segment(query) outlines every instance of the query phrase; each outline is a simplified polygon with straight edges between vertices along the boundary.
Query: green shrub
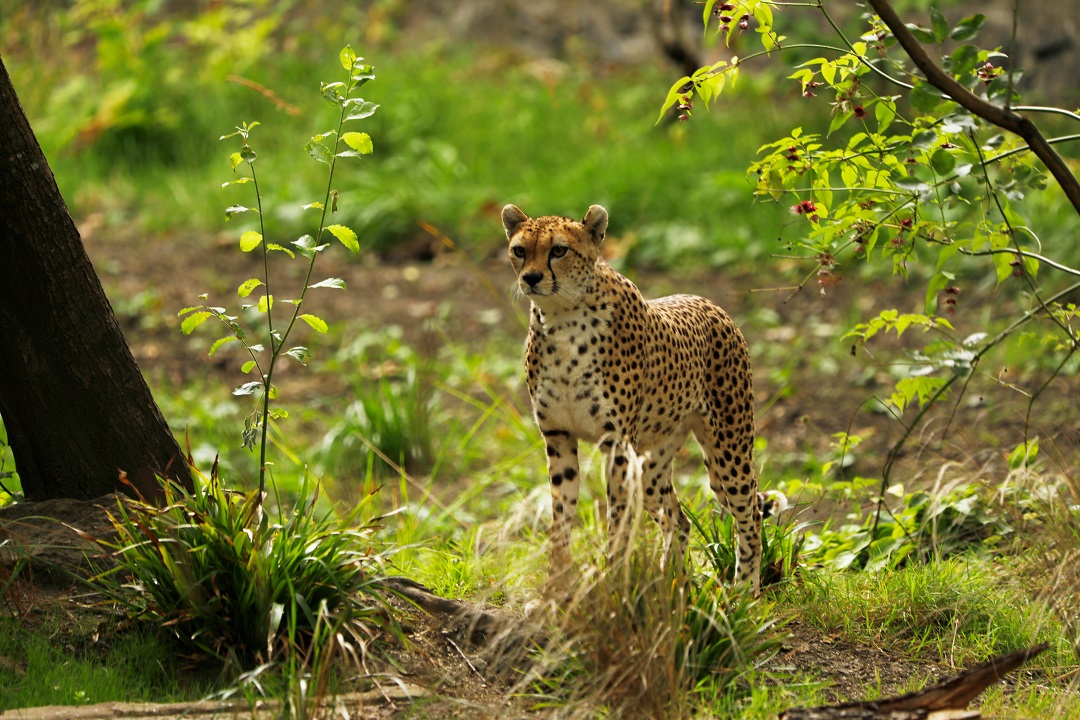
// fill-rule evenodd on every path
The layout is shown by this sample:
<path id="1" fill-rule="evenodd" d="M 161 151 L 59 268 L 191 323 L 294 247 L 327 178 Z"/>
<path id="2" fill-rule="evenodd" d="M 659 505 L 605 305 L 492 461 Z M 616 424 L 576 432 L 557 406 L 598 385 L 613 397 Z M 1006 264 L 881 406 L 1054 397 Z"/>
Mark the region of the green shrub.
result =
<path id="1" fill-rule="evenodd" d="M 375 538 L 376 520 L 360 521 L 366 505 L 362 503 L 342 518 L 317 510 L 318 486 L 302 488 L 303 501 L 289 512 L 281 511 L 273 523 L 257 492 L 241 493 L 226 490 L 215 472 L 208 478 L 196 473 L 195 486 L 190 492 L 170 482 L 165 485 L 167 504 L 162 508 L 131 500 L 121 501 L 113 521 L 117 534 L 116 541 L 96 541 L 111 549 L 118 566 L 97 576 L 94 582 L 133 617 L 149 621 L 169 631 L 192 654 L 211 657 L 242 670 L 287 658 L 293 648 L 309 645 L 321 615 L 328 613 L 358 637 L 370 642 L 393 628 L 393 618 L 375 587 L 387 560 Z"/>
<path id="2" fill-rule="evenodd" d="M 961 553 L 989 550 L 1014 531 L 1002 501 L 991 498 L 984 488 L 976 484 L 964 484 L 954 489 L 936 494 L 923 490 L 905 494 L 899 486 L 894 492 L 900 494 L 900 502 L 892 507 L 885 506 L 880 513 L 870 512 L 835 528 L 828 522 L 818 533 L 808 535 L 803 550 L 803 561 L 821 564 L 836 570 L 898 568 L 912 561 L 924 562 L 932 558 L 945 559 Z M 1021 506 L 1025 501 L 1020 489 L 1014 488 L 1007 493 L 1011 501 Z"/>

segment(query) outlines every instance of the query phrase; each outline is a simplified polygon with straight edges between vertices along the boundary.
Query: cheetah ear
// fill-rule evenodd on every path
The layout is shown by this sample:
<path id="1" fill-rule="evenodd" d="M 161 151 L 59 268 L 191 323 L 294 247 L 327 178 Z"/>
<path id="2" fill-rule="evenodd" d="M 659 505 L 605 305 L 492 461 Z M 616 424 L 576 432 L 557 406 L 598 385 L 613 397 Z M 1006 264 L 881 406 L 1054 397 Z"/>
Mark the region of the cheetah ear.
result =
<path id="1" fill-rule="evenodd" d="M 594 242 L 598 244 L 604 239 L 606 230 L 608 223 L 608 214 L 605 208 L 596 204 L 590 206 L 582 222 L 586 230 L 592 237 Z"/>
<path id="2" fill-rule="evenodd" d="M 512 204 L 508 204 L 503 209 L 501 213 L 502 222 L 508 239 L 512 237 L 520 225 L 530 218 L 516 206 Z"/>

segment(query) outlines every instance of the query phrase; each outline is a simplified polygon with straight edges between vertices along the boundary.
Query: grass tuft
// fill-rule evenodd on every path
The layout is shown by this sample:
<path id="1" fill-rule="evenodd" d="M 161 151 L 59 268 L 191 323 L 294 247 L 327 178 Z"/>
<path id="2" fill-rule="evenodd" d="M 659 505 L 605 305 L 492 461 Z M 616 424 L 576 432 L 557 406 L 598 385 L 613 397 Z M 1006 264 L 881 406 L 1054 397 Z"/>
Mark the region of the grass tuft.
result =
<path id="1" fill-rule="evenodd" d="M 658 551 L 640 548 L 611 569 L 587 568 L 572 595 L 550 605 L 554 638 L 540 655 L 529 688 L 538 706 L 558 708 L 560 717 L 688 717 L 702 698 L 746 693 L 745 678 L 780 648 L 781 639 L 773 603 L 749 598 L 741 589 L 731 590 L 712 574 L 689 577 L 661 568 Z"/>
<path id="2" fill-rule="evenodd" d="M 197 657 L 209 656 L 238 672 L 292 658 L 295 651 L 306 652 L 327 622 L 345 627 L 365 647 L 393 628 L 393 617 L 375 587 L 386 560 L 374 536 L 376 520 L 361 521 L 363 503 L 342 518 L 317 510 L 318 486 L 303 487 L 303 502 L 272 520 L 256 492 L 239 493 L 226 490 L 214 471 L 209 478 L 196 473 L 195 488 L 190 492 L 169 482 L 166 486 L 167 505 L 161 509 L 141 502 L 123 501 L 113 519 L 118 539 L 98 542 L 112 550 L 118 567 L 96 577 L 94 583 L 131 615 L 168 630 L 186 651 Z"/>

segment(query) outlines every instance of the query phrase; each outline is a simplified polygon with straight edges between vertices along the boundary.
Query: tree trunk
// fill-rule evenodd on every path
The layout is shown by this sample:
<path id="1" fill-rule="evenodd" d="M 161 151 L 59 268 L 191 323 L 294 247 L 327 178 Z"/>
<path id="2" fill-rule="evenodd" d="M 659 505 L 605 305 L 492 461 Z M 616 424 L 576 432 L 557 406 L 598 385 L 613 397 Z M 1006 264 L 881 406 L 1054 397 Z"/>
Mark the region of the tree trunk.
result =
<path id="1" fill-rule="evenodd" d="M 120 481 L 120 472 L 149 500 L 162 497 L 157 477 L 166 475 L 190 485 L 190 470 L 130 351 L 73 222 L 0 58 L 0 410 L 25 496 L 29 501 L 63 497 L 89 499 L 116 491 L 133 492 Z"/>

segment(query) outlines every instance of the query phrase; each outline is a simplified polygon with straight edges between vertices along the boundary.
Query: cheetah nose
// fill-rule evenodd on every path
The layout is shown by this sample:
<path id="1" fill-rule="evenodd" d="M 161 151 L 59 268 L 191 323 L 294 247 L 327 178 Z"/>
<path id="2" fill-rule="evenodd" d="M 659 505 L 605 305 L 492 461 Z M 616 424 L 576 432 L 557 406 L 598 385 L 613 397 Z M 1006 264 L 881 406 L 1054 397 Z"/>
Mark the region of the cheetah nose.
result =
<path id="1" fill-rule="evenodd" d="M 525 272 L 520 278 L 531 288 L 535 287 L 543 278 L 543 274 L 536 271 Z"/>

